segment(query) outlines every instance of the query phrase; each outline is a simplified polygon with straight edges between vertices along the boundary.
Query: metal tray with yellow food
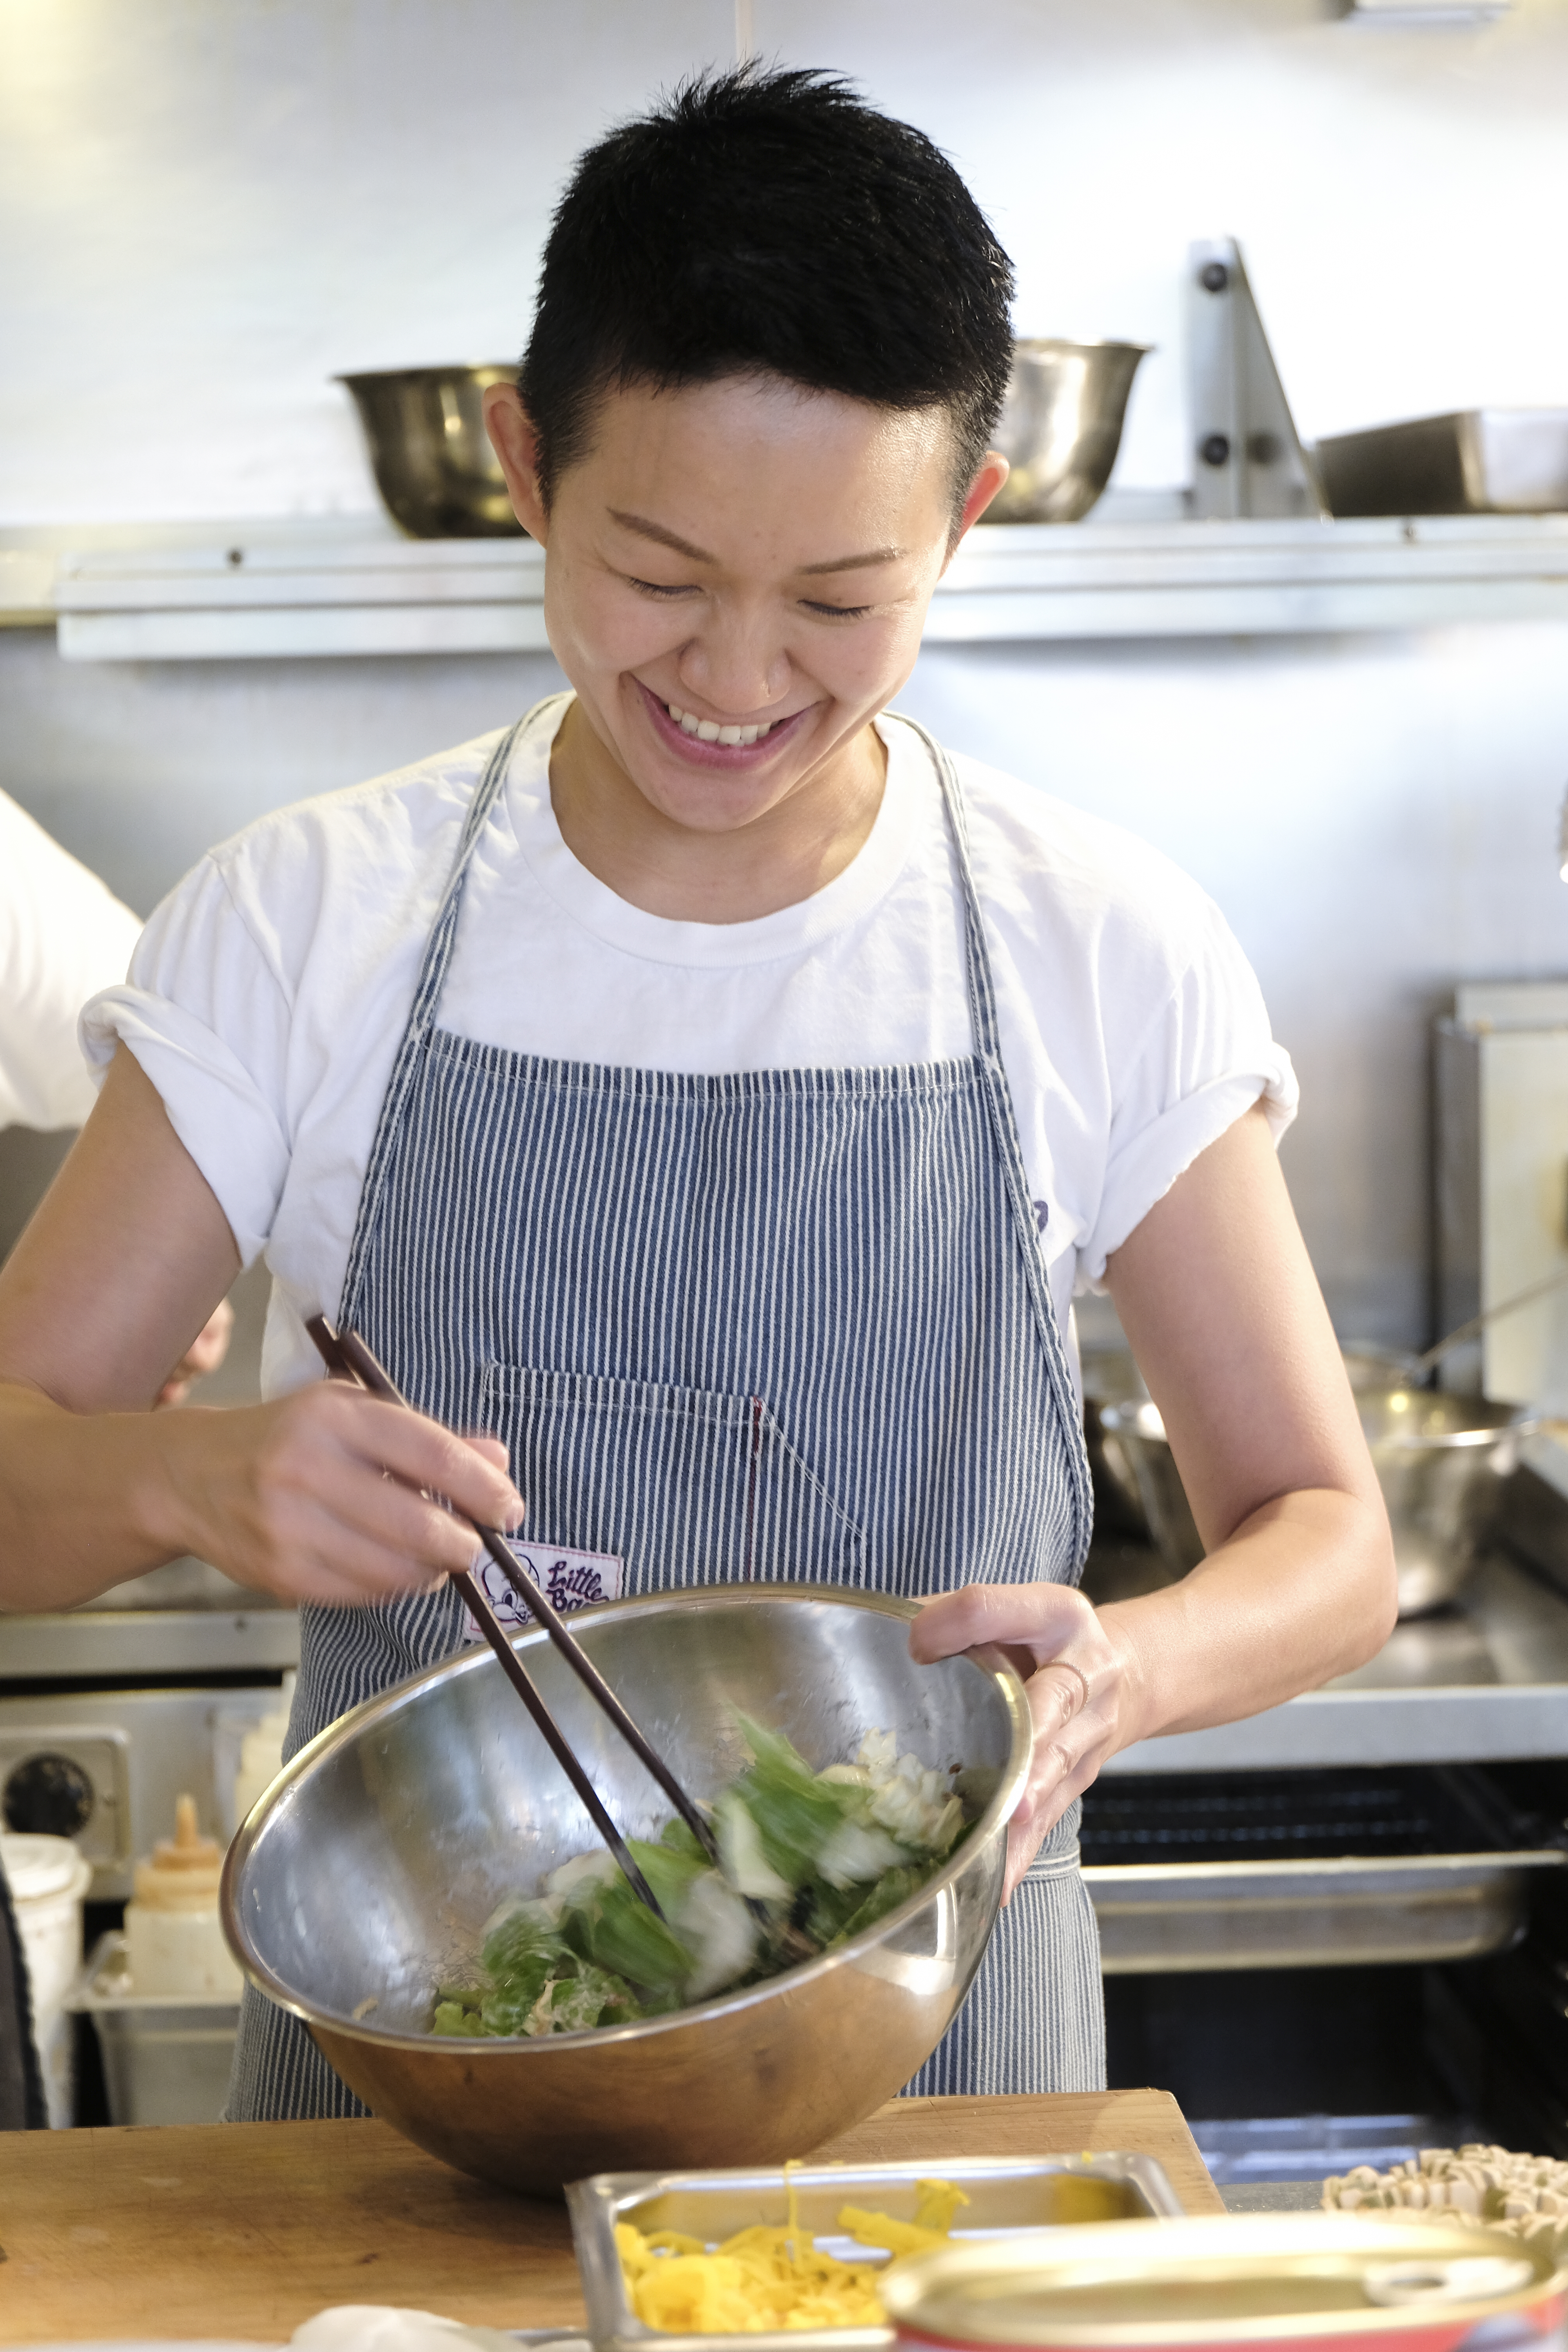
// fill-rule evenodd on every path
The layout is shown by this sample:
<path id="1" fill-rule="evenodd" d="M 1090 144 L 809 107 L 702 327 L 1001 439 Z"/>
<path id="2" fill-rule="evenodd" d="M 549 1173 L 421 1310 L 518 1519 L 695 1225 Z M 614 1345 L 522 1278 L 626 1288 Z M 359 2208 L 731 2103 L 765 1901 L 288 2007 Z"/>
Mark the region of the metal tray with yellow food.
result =
<path id="1" fill-rule="evenodd" d="M 1003 2238 L 1048 2226 L 1180 2216 L 1184 2210 L 1161 2164 L 1142 2154 L 1086 2152 L 1029 2158 L 867 2165 L 801 2165 L 761 2169 L 607 2173 L 574 2183 L 565 2190 L 595 2352 L 721 2352 L 744 2346 L 753 2352 L 885 2352 L 893 2330 L 880 2316 L 852 2324 L 700 2328 L 650 2325 L 637 2314 L 622 2257 L 627 2231 L 658 2255 L 677 2252 L 683 2241 L 715 2253 L 746 2232 L 775 2234 L 792 2230 L 828 2263 L 875 2273 L 893 2252 L 867 2224 L 890 2220 L 899 2237 L 914 2239 L 921 2220 L 932 2218 L 932 2190 L 948 2234 L 956 2243 Z"/>

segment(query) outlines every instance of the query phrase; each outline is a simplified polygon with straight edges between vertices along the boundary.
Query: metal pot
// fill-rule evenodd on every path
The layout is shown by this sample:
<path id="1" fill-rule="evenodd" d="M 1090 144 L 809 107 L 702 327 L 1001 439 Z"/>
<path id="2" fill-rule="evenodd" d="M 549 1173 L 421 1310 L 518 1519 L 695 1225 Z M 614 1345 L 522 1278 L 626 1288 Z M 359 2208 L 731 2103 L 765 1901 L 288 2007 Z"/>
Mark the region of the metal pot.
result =
<path id="1" fill-rule="evenodd" d="M 1196 1528 L 1158 1407 L 1147 1398 L 1102 1406 L 1100 1418 L 1108 1442 L 1113 1443 L 1132 1472 L 1149 1534 L 1168 1567 L 1177 1578 L 1187 1574 L 1205 1555 L 1205 1549 Z"/>
<path id="2" fill-rule="evenodd" d="M 1119 342 L 1076 343 L 1052 338 L 1018 341 L 1011 382 L 994 442 L 1014 467 L 1007 483 L 985 513 L 986 522 L 1072 522 L 1087 513 L 1105 489 L 1119 449 L 1127 400 L 1138 364 L 1149 347 Z"/>
<path id="3" fill-rule="evenodd" d="M 1094 1492 L 1097 1531 L 1147 1540 L 1152 1539 L 1135 1466 L 1117 1428 L 1107 1423 L 1107 1408 L 1147 1401 L 1148 1391 L 1131 1351 L 1125 1349 L 1084 1349 L 1081 1360 L 1085 1436 Z"/>
<path id="4" fill-rule="evenodd" d="M 413 537 L 428 539 L 524 535 L 512 510 L 502 473 L 483 423 L 482 394 L 492 383 L 517 382 L 515 362 L 415 368 L 337 376 L 353 396 L 363 429 L 378 488 L 393 518 Z"/>
<path id="5" fill-rule="evenodd" d="M 1362 1393 L 1356 1402 L 1388 1509 L 1394 1536 L 1402 1618 L 1426 1613 L 1453 1599 L 1493 1540 L 1506 1482 L 1518 1465 L 1520 1440 L 1534 1424 L 1521 1407 L 1483 1398 L 1405 1388 Z"/>
<path id="6" fill-rule="evenodd" d="M 1157 1413 L 1145 1429 L 1122 1418 L 1106 1419 L 1107 1408 L 1148 1402 L 1149 1393 L 1130 1349 L 1084 1348 L 1081 1364 L 1086 1442 L 1095 1494 L 1097 1531 L 1155 1542 L 1180 1574 L 1197 1562 L 1204 1553 Z M 1341 1351 L 1351 1387 L 1357 1393 L 1417 1384 L 1420 1368 L 1415 1356 L 1352 1344 Z M 1152 1499 L 1163 1536 L 1158 1535 L 1149 1515 Z M 1143 1436 L 1150 1437 L 1152 1451 L 1140 1445 Z"/>
<path id="7" fill-rule="evenodd" d="M 1418 1357 L 1412 1353 L 1381 1349 L 1369 1344 L 1347 1343 L 1342 1347 L 1342 1357 L 1352 1391 L 1358 1396 L 1366 1392 L 1425 1386 L 1426 1374 Z"/>
<path id="8" fill-rule="evenodd" d="M 1398 1575 L 1399 1615 L 1405 1619 L 1427 1612 L 1453 1600 L 1495 1536 L 1505 1481 L 1517 1465 L 1519 1441 L 1535 1425 L 1520 1407 L 1484 1399 L 1395 1386 L 1360 1391 L 1356 1403 L 1390 1517 Z M 1153 1540 L 1173 1574 L 1184 1576 L 1205 1555 L 1158 1410 L 1151 1402 L 1104 1407 L 1101 1421 L 1132 1465 Z"/>
<path id="9" fill-rule="evenodd" d="M 995 1781 L 971 1834 L 915 1896 L 849 1943 L 773 1980 L 631 2026 L 532 2040 L 437 2040 L 426 2029 L 436 1983 L 468 1973 L 493 1909 L 595 1842 L 586 1816 L 489 1650 L 477 1647 L 416 1677 L 335 1722 L 289 1765 L 240 1829 L 226 1863 L 222 1906 L 230 1945 L 254 1984 L 304 2021 L 333 2068 L 382 2119 L 449 2164 L 535 2194 L 599 2170 L 750 2165 L 783 2160 L 839 2134 L 896 2094 L 934 2049 L 964 1998 L 999 1911 L 1007 1824 L 1027 1774 L 1031 1727 L 1022 1684 L 1000 1658 L 983 1652 L 917 1666 L 908 1650 L 914 1604 L 879 1596 L 783 1584 L 691 1588 L 587 1609 L 574 1620 L 581 1642 L 690 1791 L 709 1797 L 742 1767 L 737 1706 L 784 1730 L 815 1763 L 844 1758 L 868 1727 L 888 1728 L 931 1764 L 970 1766 Z M 537 1629 L 514 1644 L 624 1830 L 646 1837 L 669 1812 L 664 1799 Z"/>

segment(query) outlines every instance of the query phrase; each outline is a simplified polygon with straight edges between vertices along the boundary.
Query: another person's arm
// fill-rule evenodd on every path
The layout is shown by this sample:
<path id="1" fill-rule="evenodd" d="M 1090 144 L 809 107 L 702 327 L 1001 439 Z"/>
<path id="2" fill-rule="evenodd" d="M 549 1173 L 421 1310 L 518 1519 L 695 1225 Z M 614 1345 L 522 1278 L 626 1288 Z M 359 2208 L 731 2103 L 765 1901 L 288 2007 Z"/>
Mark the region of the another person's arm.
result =
<path id="1" fill-rule="evenodd" d="M 1074 1589 L 1047 1585 L 969 1587 L 930 1602 L 911 1633 L 913 1654 L 928 1660 L 989 1641 L 1015 1649 L 1026 1673 L 1037 1734 L 1034 1772 L 1010 1842 L 1009 1892 L 1052 1823 L 1114 1752 L 1150 1736 L 1226 1722 L 1273 1706 L 1363 1663 L 1385 1641 L 1396 1616 L 1395 1576 L 1387 1519 L 1330 1321 L 1295 1219 L 1261 1108 L 1247 1114 L 1200 1155 L 1110 1258 L 1106 1276 L 1124 1328 L 1163 1420 L 1208 1557 L 1181 1582 L 1141 1599 L 1096 1609 Z"/>
<path id="2" fill-rule="evenodd" d="M 474 1539 L 426 1494 L 446 1494 L 475 1518 L 510 1526 L 521 1511 L 499 1444 L 456 1438 L 422 1417 L 326 1382 L 265 1406 L 152 1412 L 163 1381 L 203 1329 L 239 1270 L 238 1252 L 218 1201 L 170 1125 L 158 1095 L 128 1049 L 119 1048 L 92 1115 L 40 1210 L 0 1274 L 0 1609 L 67 1607 L 168 1559 L 195 1552 L 248 1587 L 328 1601 L 365 1601 L 419 1587 L 469 1563 Z"/>
<path id="3" fill-rule="evenodd" d="M 7 796 L 0 792 L 0 1127 L 16 1124 L 48 1132 L 80 1126 L 91 1110 L 95 1092 L 78 1042 L 78 1015 L 89 996 L 122 979 L 142 927 L 140 919 Z"/>
<path id="4" fill-rule="evenodd" d="M 163 1384 L 154 1402 L 157 1406 L 165 1407 L 184 1403 L 195 1381 L 217 1370 L 225 1360 L 233 1334 L 235 1313 L 226 1299 L 219 1304 Z"/>

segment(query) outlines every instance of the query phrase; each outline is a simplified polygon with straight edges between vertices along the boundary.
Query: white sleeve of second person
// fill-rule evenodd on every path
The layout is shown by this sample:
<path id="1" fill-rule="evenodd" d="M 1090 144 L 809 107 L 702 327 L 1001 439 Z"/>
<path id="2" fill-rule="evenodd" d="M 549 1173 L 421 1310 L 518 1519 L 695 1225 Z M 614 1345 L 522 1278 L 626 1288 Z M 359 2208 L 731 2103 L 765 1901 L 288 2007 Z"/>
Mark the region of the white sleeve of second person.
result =
<path id="1" fill-rule="evenodd" d="M 0 1128 L 16 1124 L 46 1131 L 76 1128 L 84 1122 L 94 1101 L 94 1087 L 77 1036 L 79 1017 L 86 1000 L 123 976 L 142 927 L 140 919 L 10 798 L 0 793 Z"/>
<path id="2" fill-rule="evenodd" d="M 82 1045 L 101 1076 L 120 1041 L 126 1045 L 157 1090 L 174 1129 L 210 1186 L 230 1226 L 240 1257 L 247 1266 L 259 1255 L 269 1235 L 289 1164 L 290 1144 L 283 1122 L 291 1010 L 279 971 L 236 907 L 219 866 L 209 855 L 153 912 L 132 961 L 128 985 L 105 992 L 84 1010 Z"/>

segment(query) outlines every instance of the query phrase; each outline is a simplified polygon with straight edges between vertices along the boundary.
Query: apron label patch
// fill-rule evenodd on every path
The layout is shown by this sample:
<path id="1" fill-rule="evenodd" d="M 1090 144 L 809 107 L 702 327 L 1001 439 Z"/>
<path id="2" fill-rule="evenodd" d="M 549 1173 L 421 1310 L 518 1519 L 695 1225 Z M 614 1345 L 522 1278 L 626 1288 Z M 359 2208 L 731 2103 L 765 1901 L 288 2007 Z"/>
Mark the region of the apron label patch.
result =
<path id="1" fill-rule="evenodd" d="M 622 1597 L 623 1562 L 619 1557 L 509 1539 L 506 1546 L 523 1574 L 529 1576 L 558 1613 L 567 1613 L 588 1605 Z M 469 1570 L 503 1625 L 510 1630 L 525 1628 L 534 1622 L 524 1601 L 515 1593 L 488 1552 L 479 1550 Z M 470 1643 L 485 1638 L 470 1612 L 465 1610 L 465 1635 Z"/>

